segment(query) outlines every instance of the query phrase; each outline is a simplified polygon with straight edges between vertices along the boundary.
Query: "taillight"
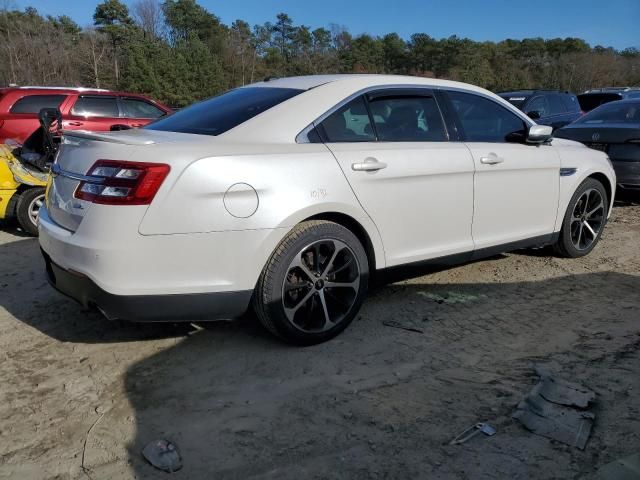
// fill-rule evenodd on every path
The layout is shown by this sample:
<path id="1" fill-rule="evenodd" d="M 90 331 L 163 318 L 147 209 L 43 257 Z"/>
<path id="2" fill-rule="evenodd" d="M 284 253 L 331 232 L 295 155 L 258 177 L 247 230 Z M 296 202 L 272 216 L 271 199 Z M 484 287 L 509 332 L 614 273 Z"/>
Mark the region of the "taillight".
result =
<path id="1" fill-rule="evenodd" d="M 99 204 L 122 205 L 145 205 L 150 204 L 170 170 L 170 166 L 166 164 L 131 162 L 108 160 L 98 160 L 91 168 L 87 174 L 87 178 L 82 180 L 74 193 L 76 198 Z"/>

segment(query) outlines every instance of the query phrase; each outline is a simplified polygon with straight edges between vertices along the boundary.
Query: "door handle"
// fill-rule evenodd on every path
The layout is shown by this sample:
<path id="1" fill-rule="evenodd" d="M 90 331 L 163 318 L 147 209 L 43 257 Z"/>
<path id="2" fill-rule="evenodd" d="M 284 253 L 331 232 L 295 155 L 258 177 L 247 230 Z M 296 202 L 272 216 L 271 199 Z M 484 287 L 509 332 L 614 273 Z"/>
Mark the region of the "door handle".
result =
<path id="1" fill-rule="evenodd" d="M 493 153 L 492 153 L 488 155 L 489 156 L 479 158 L 482 164 L 493 165 L 505 162 L 504 161 L 504 158 L 500 157 Z"/>
<path id="2" fill-rule="evenodd" d="M 65 122 L 67 126 L 82 126 L 83 124 L 83 122 L 73 121 L 68 121 L 66 122 Z"/>
<path id="3" fill-rule="evenodd" d="M 379 162 L 377 159 L 369 157 L 360 163 L 352 163 L 352 170 L 357 171 L 365 171 L 370 172 L 377 171 L 383 169 L 387 167 L 387 163 Z"/>

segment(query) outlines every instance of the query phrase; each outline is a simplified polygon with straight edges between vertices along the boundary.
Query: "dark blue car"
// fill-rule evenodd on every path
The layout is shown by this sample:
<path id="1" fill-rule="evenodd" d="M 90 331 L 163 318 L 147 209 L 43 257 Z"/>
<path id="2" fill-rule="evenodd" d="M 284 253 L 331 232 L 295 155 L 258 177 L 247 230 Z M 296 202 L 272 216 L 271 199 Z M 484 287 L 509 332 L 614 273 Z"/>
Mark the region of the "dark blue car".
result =
<path id="1" fill-rule="evenodd" d="M 569 92 L 556 90 L 519 90 L 515 91 L 501 92 L 498 95 L 524 112 L 538 124 L 552 126 L 554 130 L 562 127 L 572 122 L 580 117 L 582 113 L 578 100 L 575 94 Z"/>

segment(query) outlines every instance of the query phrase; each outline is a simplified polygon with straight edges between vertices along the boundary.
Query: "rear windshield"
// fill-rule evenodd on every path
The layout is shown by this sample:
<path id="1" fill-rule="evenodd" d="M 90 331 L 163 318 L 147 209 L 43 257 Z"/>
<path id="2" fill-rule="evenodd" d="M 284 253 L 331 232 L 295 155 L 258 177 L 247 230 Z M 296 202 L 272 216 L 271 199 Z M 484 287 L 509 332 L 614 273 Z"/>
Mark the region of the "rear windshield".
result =
<path id="1" fill-rule="evenodd" d="M 64 95 L 30 95 L 21 98 L 10 108 L 10 113 L 20 114 L 31 113 L 37 113 L 44 108 L 58 108 L 66 96 Z"/>
<path id="2" fill-rule="evenodd" d="M 303 92 L 298 89 L 262 87 L 246 87 L 232 90 L 221 95 L 193 105 L 177 112 L 170 116 L 157 121 L 143 128 L 154 130 L 217 136 L 239 125 L 265 111 Z"/>
<path id="3" fill-rule="evenodd" d="M 590 111 L 599 106 L 606 103 L 622 99 L 621 95 L 617 93 L 592 93 L 590 94 L 584 94 L 578 95 L 578 100 L 580 104 L 582 111 L 586 112 Z"/>
<path id="4" fill-rule="evenodd" d="M 590 112 L 579 119 L 574 123 L 589 124 L 626 123 L 636 124 L 640 122 L 640 102 L 621 102 L 609 103 L 598 108 Z"/>
<path id="5" fill-rule="evenodd" d="M 506 100 L 517 108 L 522 110 L 522 107 L 528 98 L 528 96 L 509 93 L 500 93 L 499 96 Z"/>

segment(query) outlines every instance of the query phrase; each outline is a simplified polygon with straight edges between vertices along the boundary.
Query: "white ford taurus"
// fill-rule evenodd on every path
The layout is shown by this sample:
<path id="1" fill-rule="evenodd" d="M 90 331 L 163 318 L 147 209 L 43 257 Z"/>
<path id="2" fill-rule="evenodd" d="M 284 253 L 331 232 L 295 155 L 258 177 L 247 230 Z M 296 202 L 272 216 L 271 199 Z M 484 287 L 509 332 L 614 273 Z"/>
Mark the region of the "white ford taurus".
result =
<path id="1" fill-rule="evenodd" d="M 342 331 L 353 319 L 365 298 L 370 274 L 375 270 L 418 262 L 462 262 L 517 248 L 553 244 L 559 254 L 576 257 L 589 253 L 597 243 L 608 218 L 616 184 L 614 173 L 605 154 L 566 140 L 551 139 L 551 127 L 538 126 L 501 98 L 478 87 L 449 81 L 395 76 L 348 75 L 287 78 L 267 81 L 234 90 L 192 106 L 139 130 L 108 133 L 66 132 L 51 176 L 45 209 L 40 211 L 40 241 L 51 285 L 86 306 L 99 308 L 107 317 L 144 321 L 214 320 L 238 317 L 252 306 L 263 325 L 289 342 L 308 344 L 327 340 Z"/>

